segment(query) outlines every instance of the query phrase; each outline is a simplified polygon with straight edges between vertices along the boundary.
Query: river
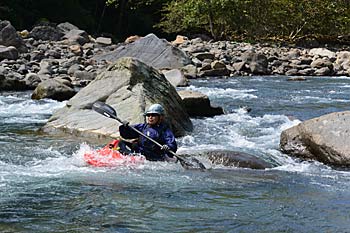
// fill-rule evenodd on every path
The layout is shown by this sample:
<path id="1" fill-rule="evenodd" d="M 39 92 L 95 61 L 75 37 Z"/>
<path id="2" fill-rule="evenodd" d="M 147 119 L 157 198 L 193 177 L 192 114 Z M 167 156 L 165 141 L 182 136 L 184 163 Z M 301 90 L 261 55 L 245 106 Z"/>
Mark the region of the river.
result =
<path id="1" fill-rule="evenodd" d="M 224 107 L 227 114 L 210 118 L 192 119 L 195 128 L 191 134 L 177 139 L 180 152 L 198 152 L 208 149 L 227 149 L 252 154 L 274 165 L 273 169 L 257 170 L 212 165 L 205 158 L 197 157 L 210 169 L 203 171 L 185 170 L 178 164 L 156 162 L 113 168 L 94 168 L 84 164 L 83 155 L 86 150 L 102 146 L 89 143 L 84 138 L 48 136 L 37 131 L 47 120 L 55 109 L 62 107 L 66 103 L 49 100 L 34 101 L 30 99 L 31 92 L 2 92 L 0 99 L 0 232 L 350 232 L 350 171 L 338 170 L 317 162 L 307 162 L 292 158 L 279 151 L 279 138 L 281 131 L 308 119 L 332 112 L 348 110 L 350 105 L 350 79 L 345 77 L 310 77 L 304 82 L 289 82 L 286 77 L 262 77 L 256 76 L 229 79 L 192 80 L 190 86 L 182 89 L 195 90 L 208 95 L 213 105 Z M 247 113 L 246 107 L 253 109 Z"/>

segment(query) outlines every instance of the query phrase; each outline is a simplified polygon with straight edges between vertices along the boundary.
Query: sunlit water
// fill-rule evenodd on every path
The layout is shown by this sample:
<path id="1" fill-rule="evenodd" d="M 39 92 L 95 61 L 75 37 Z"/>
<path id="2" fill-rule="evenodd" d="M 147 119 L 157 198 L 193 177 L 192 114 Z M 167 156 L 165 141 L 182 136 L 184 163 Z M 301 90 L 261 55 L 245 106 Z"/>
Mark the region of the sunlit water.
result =
<path id="1" fill-rule="evenodd" d="M 210 118 L 192 119 L 195 127 L 194 133 L 178 139 L 181 152 L 193 152 L 211 149 L 225 149 L 249 153 L 271 163 L 275 168 L 264 170 L 255 170 L 214 166 L 205 158 L 197 157 L 209 168 L 206 172 L 185 170 L 178 164 L 154 162 L 111 168 L 96 168 L 86 165 L 83 159 L 84 152 L 102 145 L 92 145 L 80 138 L 69 137 L 63 138 L 41 134 L 37 131 L 47 120 L 54 110 L 66 104 L 47 100 L 36 101 L 30 100 L 30 92 L 3 93 L 0 97 L 0 232 L 350 232 L 350 172 L 333 169 L 320 163 L 299 161 L 281 153 L 279 149 L 279 138 L 281 131 L 307 119 L 336 111 L 349 110 L 350 78 L 310 78 L 305 82 L 288 82 L 286 77 L 271 78 L 261 77 L 193 81 L 186 89 L 198 91 L 208 95 L 213 105 L 223 106 L 227 114 Z M 245 107 L 251 108 L 252 112 L 245 111 Z"/>

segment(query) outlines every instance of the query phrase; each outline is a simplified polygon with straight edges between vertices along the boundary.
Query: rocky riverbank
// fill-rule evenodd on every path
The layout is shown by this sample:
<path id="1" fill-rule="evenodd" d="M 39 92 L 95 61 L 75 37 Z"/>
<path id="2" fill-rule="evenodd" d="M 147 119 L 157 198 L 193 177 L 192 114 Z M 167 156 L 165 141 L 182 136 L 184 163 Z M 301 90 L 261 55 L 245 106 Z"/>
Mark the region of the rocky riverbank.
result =
<path id="1" fill-rule="evenodd" d="M 197 71 L 196 76 L 202 77 L 209 76 L 237 76 L 260 75 L 276 75 L 299 76 L 350 76 L 350 52 L 346 47 L 329 49 L 327 48 L 312 48 L 282 47 L 259 44 L 240 43 L 229 41 L 224 41 L 212 42 L 204 41 L 199 38 L 191 40 L 179 36 L 172 44 L 178 44 L 179 48 L 187 53 L 191 58 L 192 62 L 195 66 Z"/>
<path id="2" fill-rule="evenodd" d="M 29 31 L 17 32 L 9 21 L 0 21 L 0 90 L 28 90 L 35 89 L 39 83 L 53 79 L 57 81 L 45 85 L 56 85 L 65 84 L 63 90 L 67 99 L 74 95 L 74 87 L 81 87 L 92 81 L 101 70 L 118 58 L 124 56 L 133 56 L 150 65 L 160 70 L 179 69 L 186 78 L 211 77 L 227 77 L 257 75 L 282 75 L 295 76 L 299 80 L 303 80 L 304 76 L 350 76 L 350 51 L 345 49 L 307 48 L 268 46 L 257 44 L 240 43 L 229 41 L 205 41 L 199 38 L 190 40 L 180 35 L 171 43 L 161 39 L 152 34 L 144 37 L 131 37 L 122 43 L 114 44 L 110 38 L 101 37 L 93 38 L 86 32 L 69 23 L 62 23 L 55 26 L 38 26 Z M 185 85 L 187 81 L 180 81 L 181 85 Z"/>

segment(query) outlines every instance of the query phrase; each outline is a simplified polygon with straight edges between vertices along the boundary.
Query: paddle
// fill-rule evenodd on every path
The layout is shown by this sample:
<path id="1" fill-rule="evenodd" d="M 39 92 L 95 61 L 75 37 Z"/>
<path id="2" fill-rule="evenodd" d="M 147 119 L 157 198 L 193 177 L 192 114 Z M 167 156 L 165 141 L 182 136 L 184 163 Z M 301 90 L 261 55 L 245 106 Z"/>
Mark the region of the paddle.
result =
<path id="1" fill-rule="evenodd" d="M 114 108 L 109 105 L 99 101 L 98 101 L 93 104 L 92 109 L 97 112 L 109 118 L 115 119 L 121 123 L 123 123 L 123 121 L 117 117 L 117 114 Z M 185 168 L 188 169 L 199 169 L 203 170 L 206 169 L 204 165 L 198 160 L 194 158 L 191 158 L 191 161 L 190 161 L 170 150 L 168 151 L 179 160 L 181 165 Z M 129 127 L 136 132 L 160 147 L 162 147 L 162 145 L 153 139 L 144 134 L 143 133 L 132 126 L 127 126 Z"/>

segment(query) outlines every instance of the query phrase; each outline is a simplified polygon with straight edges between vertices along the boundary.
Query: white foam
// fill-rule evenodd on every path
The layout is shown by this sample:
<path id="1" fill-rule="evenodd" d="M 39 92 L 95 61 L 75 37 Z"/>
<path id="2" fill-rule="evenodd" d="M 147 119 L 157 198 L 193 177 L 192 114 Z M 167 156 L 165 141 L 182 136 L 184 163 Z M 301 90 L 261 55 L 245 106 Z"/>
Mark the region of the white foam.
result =
<path id="1" fill-rule="evenodd" d="M 0 118 L 2 123 L 43 123 L 47 121 L 47 119 L 56 109 L 61 108 L 66 104 L 66 101 L 60 102 L 54 100 L 46 99 L 38 101 L 39 100 L 31 100 L 30 97 L 25 95 L 21 96 L 15 96 L 10 95 L 6 96 L 2 96 L 0 100 Z"/>
<path id="2" fill-rule="evenodd" d="M 210 98 L 214 98 L 212 97 L 219 98 L 239 99 L 254 99 L 259 98 L 255 95 L 250 93 L 257 91 L 254 89 L 248 89 L 240 90 L 229 88 L 216 88 L 198 87 L 190 86 L 185 89 L 200 92 L 206 95 Z"/>

